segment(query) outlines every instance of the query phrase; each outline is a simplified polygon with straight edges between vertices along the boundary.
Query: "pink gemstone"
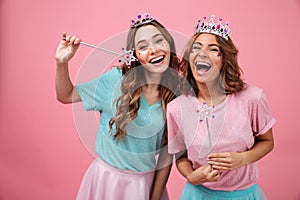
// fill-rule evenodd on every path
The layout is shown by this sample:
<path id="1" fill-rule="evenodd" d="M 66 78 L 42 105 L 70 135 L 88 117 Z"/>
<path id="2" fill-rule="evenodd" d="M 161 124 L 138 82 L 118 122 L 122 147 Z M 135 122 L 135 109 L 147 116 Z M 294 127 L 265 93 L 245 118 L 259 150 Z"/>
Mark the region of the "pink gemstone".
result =
<path id="1" fill-rule="evenodd" d="M 219 26 L 218 24 L 216 28 L 219 29 L 220 29 L 220 23 Z"/>

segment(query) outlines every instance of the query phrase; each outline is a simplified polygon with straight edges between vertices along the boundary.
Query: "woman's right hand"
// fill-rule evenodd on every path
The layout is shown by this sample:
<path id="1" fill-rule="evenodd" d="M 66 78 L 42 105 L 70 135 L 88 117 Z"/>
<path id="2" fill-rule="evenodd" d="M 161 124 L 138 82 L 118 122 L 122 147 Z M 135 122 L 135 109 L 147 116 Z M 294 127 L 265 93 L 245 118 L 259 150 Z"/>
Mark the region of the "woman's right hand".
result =
<path id="1" fill-rule="evenodd" d="M 213 182 L 218 181 L 221 177 L 221 172 L 218 170 L 214 169 L 209 165 L 204 165 L 206 166 L 202 166 L 196 169 L 191 173 L 187 176 L 187 179 L 191 184 L 198 185 L 202 184 L 206 182 Z"/>
<path id="2" fill-rule="evenodd" d="M 75 36 L 69 35 L 65 32 L 62 35 L 62 36 L 61 40 L 57 48 L 55 57 L 57 63 L 68 63 L 72 58 L 75 54 L 80 45 L 81 39 Z"/>

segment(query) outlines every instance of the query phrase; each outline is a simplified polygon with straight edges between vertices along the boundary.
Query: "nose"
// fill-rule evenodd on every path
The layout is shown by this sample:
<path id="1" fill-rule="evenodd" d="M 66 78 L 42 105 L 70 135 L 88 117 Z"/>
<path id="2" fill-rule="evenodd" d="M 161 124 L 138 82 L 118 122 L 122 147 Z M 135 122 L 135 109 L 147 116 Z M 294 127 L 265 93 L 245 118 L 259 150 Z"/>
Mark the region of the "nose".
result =
<path id="1" fill-rule="evenodd" d="M 154 44 L 149 44 L 149 50 L 150 54 L 154 54 L 158 49 L 158 47 Z"/>
<path id="2" fill-rule="evenodd" d="M 204 58 L 208 57 L 208 55 L 205 49 L 200 49 L 198 53 L 198 56 L 202 58 Z"/>

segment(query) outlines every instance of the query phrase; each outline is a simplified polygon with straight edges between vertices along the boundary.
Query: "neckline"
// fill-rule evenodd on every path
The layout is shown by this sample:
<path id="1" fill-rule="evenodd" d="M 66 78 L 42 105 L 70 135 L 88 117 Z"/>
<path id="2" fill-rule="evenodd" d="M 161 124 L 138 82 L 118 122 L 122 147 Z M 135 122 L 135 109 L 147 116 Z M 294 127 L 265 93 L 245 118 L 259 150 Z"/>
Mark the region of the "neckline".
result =
<path id="1" fill-rule="evenodd" d="M 223 101 L 220 103 L 216 105 L 209 106 L 210 109 L 212 106 L 215 111 L 225 106 L 231 98 L 233 96 L 230 94 L 228 94 L 224 100 L 225 101 Z M 199 101 L 196 96 L 193 96 L 194 99 L 197 104 L 198 109 L 201 105 Z"/>
<path id="2" fill-rule="evenodd" d="M 146 98 L 145 97 L 143 92 L 141 98 L 149 108 L 150 107 L 151 107 L 161 102 L 161 99 L 157 100 L 157 101 L 150 105 Z"/>

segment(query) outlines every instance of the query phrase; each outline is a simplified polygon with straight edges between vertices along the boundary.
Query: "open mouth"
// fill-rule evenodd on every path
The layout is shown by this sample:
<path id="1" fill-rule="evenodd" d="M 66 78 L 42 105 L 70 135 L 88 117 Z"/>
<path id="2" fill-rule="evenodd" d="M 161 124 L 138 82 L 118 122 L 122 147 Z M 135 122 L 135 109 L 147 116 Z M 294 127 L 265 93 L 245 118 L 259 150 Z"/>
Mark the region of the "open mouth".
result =
<path id="1" fill-rule="evenodd" d="M 164 60 L 165 56 L 160 56 L 155 58 L 154 58 L 149 61 L 149 63 L 153 64 L 157 64 L 162 62 Z"/>
<path id="2" fill-rule="evenodd" d="M 196 62 L 195 64 L 196 70 L 200 73 L 204 73 L 210 70 L 211 66 L 210 64 L 202 62 Z"/>

